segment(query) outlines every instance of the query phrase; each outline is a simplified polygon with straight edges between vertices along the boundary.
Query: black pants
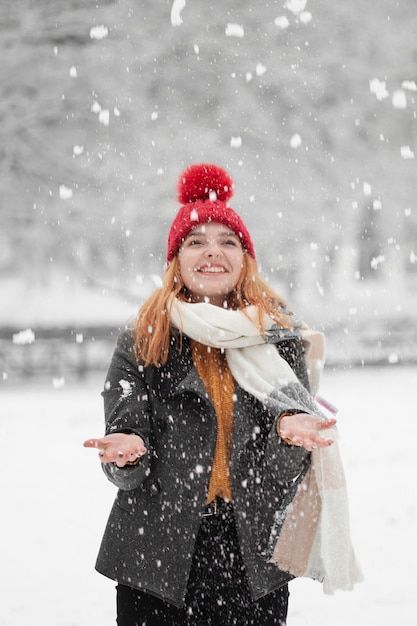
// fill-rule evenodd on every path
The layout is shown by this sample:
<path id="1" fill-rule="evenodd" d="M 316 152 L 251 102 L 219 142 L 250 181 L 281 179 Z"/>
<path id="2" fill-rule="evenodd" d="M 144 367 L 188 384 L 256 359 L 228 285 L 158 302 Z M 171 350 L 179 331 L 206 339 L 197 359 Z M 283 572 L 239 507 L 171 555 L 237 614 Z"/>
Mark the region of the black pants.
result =
<path id="1" fill-rule="evenodd" d="M 251 598 L 244 566 L 239 546 L 232 506 L 228 505 L 221 515 L 203 517 L 195 547 L 189 579 L 184 607 L 179 609 L 173 605 L 145 592 L 121 584 L 117 585 L 117 626 L 182 626 L 186 624 L 194 626 L 232 626 L 285 626 L 286 622 L 288 599 L 288 589 L 287 584 L 254 602 Z"/>

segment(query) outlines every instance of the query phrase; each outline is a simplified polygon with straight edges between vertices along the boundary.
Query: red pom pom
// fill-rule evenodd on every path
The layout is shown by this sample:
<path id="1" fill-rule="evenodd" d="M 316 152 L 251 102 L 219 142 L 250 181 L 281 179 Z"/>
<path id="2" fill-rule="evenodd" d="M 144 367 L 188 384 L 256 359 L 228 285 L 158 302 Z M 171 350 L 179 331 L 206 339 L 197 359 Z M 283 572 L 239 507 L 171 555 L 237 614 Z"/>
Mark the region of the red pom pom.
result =
<path id="1" fill-rule="evenodd" d="M 181 204 L 186 204 L 200 200 L 205 200 L 210 198 L 213 201 L 217 199 L 226 202 L 233 194 L 233 181 L 229 174 L 222 168 L 214 164 L 203 164 L 192 165 L 181 174 L 178 181 L 178 199 Z"/>

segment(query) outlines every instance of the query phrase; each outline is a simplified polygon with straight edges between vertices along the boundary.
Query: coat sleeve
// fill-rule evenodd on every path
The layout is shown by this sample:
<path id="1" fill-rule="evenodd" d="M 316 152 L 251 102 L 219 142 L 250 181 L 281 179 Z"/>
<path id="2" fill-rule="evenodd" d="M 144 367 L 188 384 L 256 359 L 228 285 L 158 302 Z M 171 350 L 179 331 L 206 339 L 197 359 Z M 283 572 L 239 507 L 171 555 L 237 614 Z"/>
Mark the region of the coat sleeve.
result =
<path id="1" fill-rule="evenodd" d="M 119 336 L 106 378 L 103 392 L 105 420 L 105 435 L 116 433 L 130 433 L 137 434 L 143 439 L 147 452 L 142 458 L 138 465 L 120 468 L 114 463 L 101 464 L 108 479 L 120 489 L 129 490 L 137 488 L 150 473 L 151 439 L 151 427 L 149 395 L 144 373 L 144 367 L 137 362 L 133 349 L 133 340 L 130 331 L 124 331 Z"/>
<path id="2" fill-rule="evenodd" d="M 277 476 L 281 482 L 293 482 L 299 475 L 303 473 L 310 463 L 311 453 L 302 447 L 290 445 L 284 442 L 279 436 L 277 430 L 278 421 L 280 417 L 284 412 L 293 413 L 302 412 L 297 410 L 288 410 L 281 413 L 274 417 L 268 436 L 265 453 L 265 458 L 267 466 L 277 468 Z M 296 375 L 301 385 L 302 385 L 310 392 L 302 341 L 298 334 L 290 333 L 285 333 L 281 332 L 278 336 L 273 338 L 271 342 L 275 343 L 280 356 L 286 360 Z"/>
<path id="3" fill-rule="evenodd" d="M 267 467 L 277 469 L 277 477 L 279 481 L 284 483 L 294 481 L 310 464 L 311 453 L 303 447 L 290 445 L 284 442 L 279 436 L 277 432 L 277 425 L 279 416 L 274 419 L 268 436 L 265 453 L 265 459 Z"/>

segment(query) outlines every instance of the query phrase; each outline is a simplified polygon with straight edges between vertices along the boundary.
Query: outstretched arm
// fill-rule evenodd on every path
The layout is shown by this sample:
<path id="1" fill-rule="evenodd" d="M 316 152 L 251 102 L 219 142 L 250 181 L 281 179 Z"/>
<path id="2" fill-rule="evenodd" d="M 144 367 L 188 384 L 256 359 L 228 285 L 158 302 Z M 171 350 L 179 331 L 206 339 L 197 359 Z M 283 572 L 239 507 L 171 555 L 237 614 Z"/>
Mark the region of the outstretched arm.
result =
<path id="1" fill-rule="evenodd" d="M 144 369 L 137 361 L 134 354 L 132 336 L 128 330 L 119 335 L 118 340 L 107 375 L 104 390 L 102 394 L 104 400 L 105 420 L 105 437 L 99 438 L 92 438 L 83 443 L 87 447 L 94 447 L 100 450 L 99 456 L 105 473 L 109 480 L 122 490 L 129 490 L 138 487 L 150 472 L 149 457 L 151 426 L 151 410 L 144 373 Z"/>

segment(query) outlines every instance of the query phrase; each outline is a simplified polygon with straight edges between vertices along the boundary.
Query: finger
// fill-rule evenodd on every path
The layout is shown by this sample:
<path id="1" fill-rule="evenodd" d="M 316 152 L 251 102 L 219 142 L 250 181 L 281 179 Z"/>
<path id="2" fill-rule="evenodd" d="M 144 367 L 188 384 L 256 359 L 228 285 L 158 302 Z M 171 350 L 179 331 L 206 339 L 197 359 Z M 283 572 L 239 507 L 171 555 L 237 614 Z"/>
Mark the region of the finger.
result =
<path id="1" fill-rule="evenodd" d="M 102 449 L 101 449 L 98 454 L 100 462 L 102 463 L 106 463 L 110 462 L 106 450 Z"/>
<path id="2" fill-rule="evenodd" d="M 335 442 L 331 439 L 327 439 L 317 436 L 311 438 L 311 442 L 313 446 L 313 448 L 322 447 L 326 447 L 330 445 Z"/>
<path id="3" fill-rule="evenodd" d="M 147 451 L 147 449 L 143 447 L 132 450 L 125 450 L 118 448 L 113 448 L 106 450 L 102 450 L 103 454 L 99 453 L 100 459 L 104 462 L 114 462 L 119 467 L 123 467 L 127 462 L 140 457 L 144 455 Z"/>
<path id="4" fill-rule="evenodd" d="M 134 450 L 129 453 L 129 457 L 131 461 L 132 460 L 139 458 L 144 454 L 143 450 Z"/>
<path id="5" fill-rule="evenodd" d="M 84 447 L 95 448 L 96 448 L 99 446 L 97 445 L 98 439 L 91 438 L 93 439 L 84 440 L 83 445 Z"/>
<path id="6" fill-rule="evenodd" d="M 87 440 L 83 442 L 83 446 L 85 447 L 98 448 L 103 448 L 109 445 L 109 442 L 104 438 L 93 438 Z"/>
<path id="7" fill-rule="evenodd" d="M 107 463 L 120 461 L 120 460 L 125 458 L 123 451 L 113 448 L 102 448 L 99 453 L 99 457 L 102 462 Z"/>
<path id="8" fill-rule="evenodd" d="M 323 438 L 318 435 L 312 435 L 311 433 L 307 433 L 303 435 L 299 434 L 293 437 L 292 441 L 293 445 L 299 445 L 303 446 L 306 450 L 311 451 L 318 448 L 326 447 L 332 444 L 333 440 Z"/>
<path id="9" fill-rule="evenodd" d="M 321 430 L 329 428 L 333 426 L 337 423 L 337 420 L 334 418 L 327 418 L 329 419 L 321 420 L 316 424 L 317 429 Z"/>
<path id="10" fill-rule="evenodd" d="M 311 452 L 318 446 L 316 446 L 310 442 L 305 442 L 303 446 L 307 451 Z"/>

